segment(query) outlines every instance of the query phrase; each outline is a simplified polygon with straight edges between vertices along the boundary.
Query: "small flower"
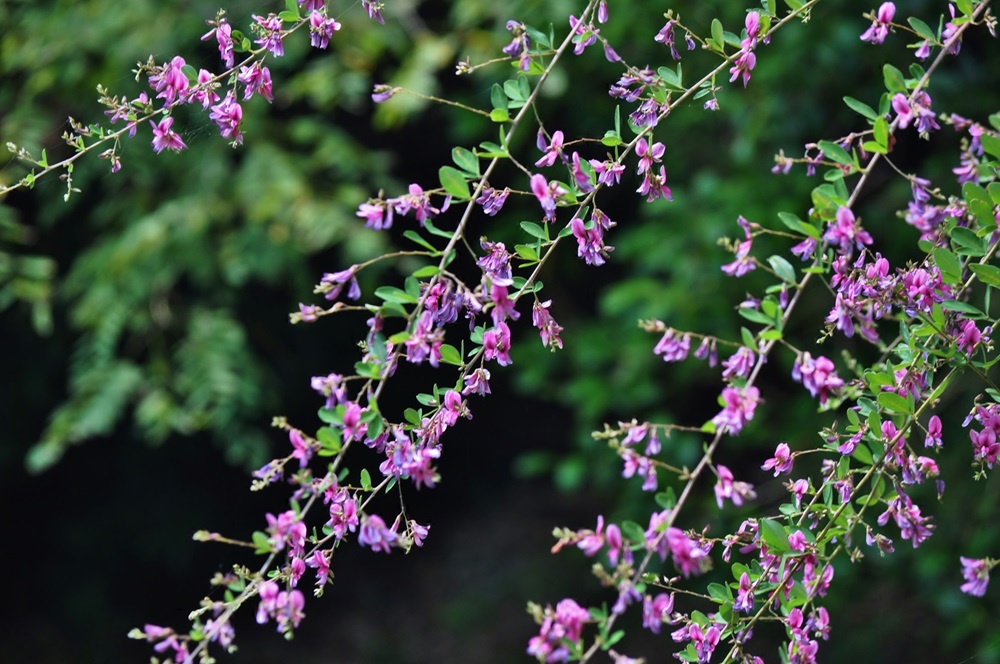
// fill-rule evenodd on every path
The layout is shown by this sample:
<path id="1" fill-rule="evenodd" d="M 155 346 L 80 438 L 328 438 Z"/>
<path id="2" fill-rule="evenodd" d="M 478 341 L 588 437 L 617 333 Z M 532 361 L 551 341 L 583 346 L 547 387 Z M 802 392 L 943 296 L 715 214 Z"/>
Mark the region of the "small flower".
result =
<path id="1" fill-rule="evenodd" d="M 977 596 L 983 596 L 986 592 L 989 581 L 989 571 L 992 566 L 990 559 L 973 559 L 964 557 L 960 557 L 963 575 L 966 581 L 961 587 L 961 591 L 967 594 Z"/>
<path id="2" fill-rule="evenodd" d="M 495 359 L 502 366 L 506 366 L 512 363 L 509 353 L 510 347 L 510 330 L 506 323 L 500 321 L 495 327 L 484 333 L 483 343 L 484 353 L 484 359 L 488 361 Z"/>
<path id="3" fill-rule="evenodd" d="M 231 90 L 222 101 L 211 108 L 210 118 L 217 124 L 223 137 L 233 139 L 233 144 L 238 145 L 242 143 L 244 137 L 240 131 L 240 124 L 242 120 L 242 108 L 236 101 Z"/>
<path id="4" fill-rule="evenodd" d="M 942 436 L 942 423 L 940 419 L 937 415 L 933 415 L 928 422 L 927 431 L 927 435 L 925 439 L 925 447 L 940 447 L 942 444 L 941 434 Z"/>
<path id="5" fill-rule="evenodd" d="M 547 347 L 553 350 L 563 347 L 563 343 L 559 335 L 560 335 L 564 328 L 555 321 L 549 311 L 552 300 L 541 302 L 536 300 L 532 313 L 532 320 L 534 327 L 540 330 L 540 335 L 543 346 Z"/>
<path id="6" fill-rule="evenodd" d="M 873 19 L 871 26 L 861 35 L 860 40 L 874 44 L 882 44 L 887 37 L 896 9 L 894 2 L 884 2 L 879 8 Z"/>
<path id="7" fill-rule="evenodd" d="M 787 474 L 791 472 L 793 465 L 793 456 L 787 443 L 783 442 L 777 446 L 773 457 L 769 459 L 763 464 L 762 469 L 767 471 L 774 470 L 774 476 L 776 477 L 780 474 Z"/>
<path id="8" fill-rule="evenodd" d="M 155 152 L 159 153 L 166 149 L 168 149 L 179 152 L 187 147 L 179 135 L 172 130 L 172 125 L 175 119 L 171 116 L 167 116 L 159 124 L 155 123 L 151 123 L 153 134 L 152 146 Z"/>

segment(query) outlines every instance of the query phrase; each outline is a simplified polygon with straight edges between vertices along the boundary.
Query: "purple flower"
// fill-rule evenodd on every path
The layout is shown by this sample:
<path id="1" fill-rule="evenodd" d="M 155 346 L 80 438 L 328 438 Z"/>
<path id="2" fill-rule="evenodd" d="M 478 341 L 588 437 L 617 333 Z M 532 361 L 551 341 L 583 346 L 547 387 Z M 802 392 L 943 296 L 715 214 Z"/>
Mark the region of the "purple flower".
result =
<path id="1" fill-rule="evenodd" d="M 942 423 L 940 419 L 937 415 L 932 415 L 927 426 L 927 435 L 925 439 L 925 447 L 940 447 L 942 444 L 941 434 L 942 436 Z"/>
<path id="2" fill-rule="evenodd" d="M 587 264 L 597 266 L 603 265 L 608 254 L 614 248 L 603 245 L 603 230 L 600 224 L 592 222 L 591 227 L 587 228 L 581 219 L 574 217 L 569 224 L 574 236 L 578 242 L 578 256 L 584 259 Z M 597 217 L 597 212 L 595 208 L 595 217 Z"/>
<path id="3" fill-rule="evenodd" d="M 860 250 L 865 245 L 870 245 L 873 241 L 870 235 L 862 228 L 849 208 L 842 206 L 837 209 L 835 221 L 831 222 L 824 236 L 824 240 L 839 247 L 842 254 L 850 256 L 855 246 Z"/>
<path id="4" fill-rule="evenodd" d="M 774 476 L 776 477 L 780 474 L 786 474 L 791 472 L 793 465 L 793 456 L 787 443 L 783 442 L 777 446 L 773 457 L 767 460 L 762 466 L 762 470 L 774 470 Z"/>
<path id="5" fill-rule="evenodd" d="M 237 77 L 238 82 L 244 84 L 244 101 L 248 100 L 255 94 L 260 94 L 269 102 L 273 102 L 272 83 L 269 68 L 262 66 L 260 61 L 256 61 L 250 66 L 242 66 Z"/>
<path id="6" fill-rule="evenodd" d="M 510 189 L 506 188 L 502 191 L 498 191 L 487 186 L 483 188 L 481 195 L 476 199 L 476 203 L 482 206 L 485 213 L 489 216 L 494 216 L 500 211 L 507 199 L 510 193 Z"/>
<path id="7" fill-rule="evenodd" d="M 393 209 L 386 201 L 378 200 L 372 200 L 359 206 L 356 216 L 366 220 L 365 227 L 377 230 L 382 230 L 391 228 L 393 219 Z"/>
<path id="8" fill-rule="evenodd" d="M 218 94 L 214 91 L 212 81 L 214 77 L 208 70 L 201 69 L 198 75 L 196 88 L 190 90 L 186 93 L 187 101 L 193 101 L 201 103 L 206 111 L 212 105 L 218 102 L 220 98 Z"/>
<path id="9" fill-rule="evenodd" d="M 654 38 L 654 41 L 661 43 L 669 48 L 671 55 L 674 60 L 680 60 L 680 54 L 676 51 L 674 29 L 676 21 L 671 19 L 663 26 Z"/>
<path id="10" fill-rule="evenodd" d="M 739 587 L 736 599 L 733 605 L 733 611 L 740 612 L 751 613 L 754 605 L 754 596 L 752 584 L 749 575 L 743 571 L 739 583 Z"/>
<path id="11" fill-rule="evenodd" d="M 520 71 L 528 71 L 530 68 L 530 51 L 531 41 L 523 24 L 513 20 L 509 20 L 506 24 L 506 29 L 513 33 L 513 40 L 506 46 L 502 50 L 505 54 L 518 59 Z"/>
<path id="12" fill-rule="evenodd" d="M 545 220 L 551 221 L 555 221 L 556 197 L 567 193 L 556 181 L 548 182 L 544 176 L 540 174 L 533 174 L 530 179 L 530 184 L 532 191 L 536 197 L 545 213 Z"/>
<path id="13" fill-rule="evenodd" d="M 183 71 L 186 61 L 180 56 L 175 56 L 169 63 L 157 68 L 149 77 L 150 86 L 158 93 L 157 98 L 164 98 L 166 107 L 172 105 L 179 100 L 183 102 L 185 92 L 189 86 L 189 81 Z"/>
<path id="14" fill-rule="evenodd" d="M 375 0 L 362 0 L 362 5 L 365 9 L 370 19 L 376 21 L 381 24 L 384 24 L 384 19 L 380 11 L 384 8 L 384 4 Z"/>
<path id="15" fill-rule="evenodd" d="M 256 15 L 251 15 L 259 27 L 261 36 L 255 43 L 267 49 L 276 57 L 280 57 L 284 54 L 282 41 L 284 36 L 282 32 L 283 22 L 281 18 L 271 13 L 267 18 Z"/>
<path id="16" fill-rule="evenodd" d="M 159 124 L 155 123 L 151 123 L 153 134 L 152 146 L 155 152 L 159 153 L 165 149 L 169 149 L 178 152 L 187 147 L 179 135 L 172 130 L 172 125 L 175 119 L 171 116 L 167 116 Z"/>
<path id="17" fill-rule="evenodd" d="M 543 151 L 544 155 L 534 163 L 536 167 L 541 167 L 552 166 L 557 159 L 565 159 L 562 150 L 564 138 L 564 133 L 560 130 L 554 132 L 549 143 L 545 145 L 545 135 L 541 129 L 538 133 L 538 143 L 539 149 Z"/>
<path id="18" fill-rule="evenodd" d="M 756 357 L 754 352 L 749 347 L 741 346 L 732 356 L 723 362 L 724 371 L 722 376 L 725 381 L 730 382 L 737 378 L 748 378 L 754 366 Z"/>
<path id="19" fill-rule="evenodd" d="M 717 428 L 732 435 L 737 435 L 748 421 L 752 420 L 757 406 L 760 400 L 759 391 L 754 385 L 740 388 L 730 386 L 723 389 L 721 400 L 724 405 L 723 410 L 712 419 Z"/>
<path id="20" fill-rule="evenodd" d="M 398 536 L 396 532 L 388 528 L 383 519 L 376 515 L 362 515 L 361 525 L 358 537 L 358 542 L 363 546 L 368 546 L 374 551 L 380 551 L 385 553 L 389 553 L 391 547 L 397 544 L 398 540 Z"/>
<path id="21" fill-rule="evenodd" d="M 592 159 L 589 161 L 597 176 L 597 181 L 601 184 L 610 187 L 620 183 L 621 176 L 626 168 L 623 164 L 610 160 L 602 162 Z"/>
<path id="22" fill-rule="evenodd" d="M 307 565 L 316 570 L 317 582 L 317 586 L 324 586 L 328 581 L 330 571 L 329 560 L 323 551 L 317 550 L 305 561 Z"/>
<path id="23" fill-rule="evenodd" d="M 220 54 L 227 68 L 232 68 L 234 65 L 234 47 L 232 39 L 232 28 L 227 22 L 225 18 L 220 18 L 217 22 L 209 20 L 206 23 L 215 27 L 201 37 L 201 41 L 206 41 L 214 35 L 217 41 Z"/>
<path id="24" fill-rule="evenodd" d="M 738 218 L 738 223 L 744 231 L 745 239 L 737 245 L 734 261 L 722 267 L 721 269 L 726 275 L 737 277 L 741 277 L 756 268 L 756 263 L 750 256 L 753 240 L 751 223 L 741 215 Z"/>
<path id="25" fill-rule="evenodd" d="M 684 360 L 688 355 L 690 348 L 690 334 L 679 335 L 674 329 L 670 328 L 664 334 L 664 335 L 656 345 L 653 351 L 655 355 L 662 355 L 664 362 L 679 362 Z"/>
<path id="26" fill-rule="evenodd" d="M 491 393 L 489 385 L 490 373 L 486 368 L 479 368 L 464 378 L 465 386 L 462 393 L 467 396 L 473 393 L 483 396 Z"/>
<path id="27" fill-rule="evenodd" d="M 956 338 L 956 343 L 959 349 L 963 351 L 970 357 L 979 343 L 983 340 L 983 335 L 973 320 L 966 320 L 962 325 L 959 333 Z"/>
<path id="28" fill-rule="evenodd" d="M 242 121 L 242 108 L 236 101 L 231 90 L 222 101 L 211 108 L 210 118 L 216 123 L 220 130 L 221 135 L 225 138 L 233 139 L 233 145 L 240 145 L 243 141 L 243 136 L 239 129 Z"/>
<path id="29" fill-rule="evenodd" d="M 512 363 L 509 353 L 510 347 L 510 330 L 506 323 L 500 321 L 495 327 L 484 333 L 483 343 L 484 353 L 484 357 L 487 361 L 495 359 L 502 366 L 506 366 Z"/>
<path id="30" fill-rule="evenodd" d="M 728 499 L 732 501 L 734 505 L 738 507 L 743 505 L 744 501 L 754 499 L 756 495 L 751 485 L 745 482 L 735 481 L 732 473 L 727 467 L 720 464 L 716 467 L 718 479 L 714 489 L 718 507 L 722 508 L 724 500 Z"/>
<path id="31" fill-rule="evenodd" d="M 963 575 L 966 581 L 961 587 L 961 591 L 967 594 L 981 597 L 985 594 L 989 581 L 989 571 L 992 566 L 990 559 L 973 559 L 964 557 L 960 557 Z"/>
<path id="32" fill-rule="evenodd" d="M 563 343 L 559 335 L 560 335 L 564 328 L 555 321 L 548 310 L 552 302 L 551 300 L 541 302 L 536 300 L 532 313 L 532 320 L 534 327 L 540 330 L 540 335 L 543 346 L 547 347 L 553 350 L 563 347 Z"/>
<path id="33" fill-rule="evenodd" d="M 672 594 L 668 595 L 664 593 L 660 593 L 654 597 L 648 595 L 644 597 L 643 608 L 643 627 L 650 630 L 653 634 L 659 634 L 661 626 L 664 622 L 669 622 L 674 605 L 674 598 Z"/>
<path id="34" fill-rule="evenodd" d="M 954 4 L 949 4 L 949 9 L 952 20 L 947 22 L 944 27 L 941 37 L 942 41 L 947 44 L 958 32 L 959 28 L 954 22 L 956 10 Z M 961 47 L 961 34 L 958 39 L 952 42 L 947 51 L 950 55 L 957 55 Z"/>
<path id="35" fill-rule="evenodd" d="M 647 202 L 652 202 L 660 198 L 670 201 L 672 201 L 672 192 L 665 182 L 666 178 L 665 168 L 661 164 L 658 175 L 648 171 L 640 186 L 636 191 L 642 195 L 647 196 Z"/>
<path id="36" fill-rule="evenodd" d="M 334 32 L 341 30 L 341 24 L 332 18 L 328 18 L 318 11 L 313 10 L 310 15 L 310 42 L 312 46 L 317 48 L 326 49 Z"/>
<path id="37" fill-rule="evenodd" d="M 894 2 L 884 2 L 879 8 L 873 19 L 871 26 L 861 35 L 860 40 L 874 44 L 882 44 L 887 37 L 896 9 Z"/>
<path id="38" fill-rule="evenodd" d="M 512 256 L 506 249 L 503 242 L 490 242 L 484 239 L 480 241 L 482 249 L 487 253 L 477 260 L 477 265 L 484 270 L 484 276 L 496 285 L 507 286 L 513 284 L 510 262 Z"/>
<path id="39" fill-rule="evenodd" d="M 289 429 L 289 439 L 293 449 L 292 457 L 299 459 L 300 467 L 305 467 L 308 463 L 312 455 L 312 448 L 303 438 L 301 433 L 294 429 Z"/>
<path id="40" fill-rule="evenodd" d="M 569 19 L 570 26 L 574 36 L 572 39 L 575 45 L 574 50 L 574 55 L 581 55 L 585 48 L 595 43 L 597 39 L 596 35 L 601 32 L 591 24 L 585 24 L 574 16 L 570 14 Z"/>
<path id="41" fill-rule="evenodd" d="M 814 361 L 810 353 L 806 352 L 798 357 L 793 365 L 792 376 L 795 381 L 802 383 L 813 397 L 818 397 L 821 404 L 825 404 L 830 394 L 843 387 L 844 383 L 842 379 L 837 376 L 832 361 L 824 356 L 820 356 Z"/>

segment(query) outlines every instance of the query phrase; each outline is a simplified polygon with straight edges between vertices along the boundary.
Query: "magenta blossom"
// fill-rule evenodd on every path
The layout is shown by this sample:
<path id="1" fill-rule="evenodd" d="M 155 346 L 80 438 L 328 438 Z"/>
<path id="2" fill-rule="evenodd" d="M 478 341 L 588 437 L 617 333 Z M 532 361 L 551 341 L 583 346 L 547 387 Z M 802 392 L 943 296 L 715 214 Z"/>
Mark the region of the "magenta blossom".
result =
<path id="1" fill-rule="evenodd" d="M 894 2 L 884 2 L 879 8 L 873 19 L 871 26 L 861 35 L 860 40 L 874 44 L 882 44 L 887 37 L 896 9 Z"/>
<path id="2" fill-rule="evenodd" d="M 989 559 L 973 559 L 964 557 L 960 557 L 963 569 L 961 570 L 966 581 L 961 587 L 961 591 L 967 594 L 977 596 L 983 596 L 986 592 L 989 581 L 989 573 L 990 569 L 993 565 Z"/>
<path id="3" fill-rule="evenodd" d="M 767 471 L 774 470 L 774 476 L 776 477 L 780 474 L 787 474 L 791 472 L 793 465 L 793 456 L 787 443 L 783 442 L 778 444 L 773 457 L 769 459 L 763 464 L 762 469 Z"/>
<path id="4" fill-rule="evenodd" d="M 151 123 L 153 133 L 154 137 L 152 141 L 152 145 L 155 152 L 159 153 L 166 149 L 168 149 L 179 152 L 187 147 L 179 135 L 172 130 L 172 125 L 175 119 L 171 116 L 168 116 L 159 123 Z"/>

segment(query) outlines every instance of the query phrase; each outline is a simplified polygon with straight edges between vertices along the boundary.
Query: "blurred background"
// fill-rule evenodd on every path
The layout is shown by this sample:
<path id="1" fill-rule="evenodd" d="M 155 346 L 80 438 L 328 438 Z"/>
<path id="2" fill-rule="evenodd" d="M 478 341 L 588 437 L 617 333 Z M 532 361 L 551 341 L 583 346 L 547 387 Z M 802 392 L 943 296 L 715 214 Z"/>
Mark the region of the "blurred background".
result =
<path id="1" fill-rule="evenodd" d="M 380 189 L 393 196 L 413 181 L 432 187 L 452 148 L 494 138 L 479 119 L 402 95 L 374 108 L 370 86 L 386 82 L 488 108 L 490 85 L 507 77 L 505 65 L 458 79 L 455 62 L 493 59 L 509 39 L 503 24 L 513 18 L 563 35 L 582 2 L 391 1 L 383 28 L 370 24 L 359 4 L 334 4 L 343 26 L 326 52 L 312 50 L 302 35 L 288 39 L 285 58 L 271 62 L 276 99 L 244 104 L 246 145 L 233 151 L 198 109 L 179 109 L 175 126 L 190 149 L 154 156 L 147 127 L 122 147 L 123 171 L 111 176 L 106 162 L 83 158 L 73 175 L 80 192 L 64 203 L 65 184 L 54 178 L 0 200 L 0 493 L 9 536 L 5 551 L 8 616 L 0 625 L 6 662 L 144 661 L 150 649 L 124 635 L 144 623 L 180 625 L 209 589 L 207 579 L 241 559 L 238 550 L 189 540 L 198 528 L 244 538 L 287 498 L 279 488 L 251 495 L 248 471 L 285 450 L 285 437 L 268 428 L 274 414 L 310 429 L 320 403 L 308 380 L 351 365 L 362 321 L 334 320 L 292 328 L 286 319 L 323 275 L 377 254 L 402 238 L 369 232 L 353 213 Z M 523 650 L 535 627 L 524 611 L 526 601 L 611 602 L 576 551 L 550 556 L 553 526 L 593 527 L 597 513 L 615 520 L 654 509 L 650 496 L 618 481 L 620 462 L 589 434 L 606 422 L 632 418 L 700 424 L 717 412 L 718 374 L 696 362 L 664 366 L 650 352 L 657 339 L 637 329 L 636 320 L 656 317 L 677 328 L 739 338 L 733 308 L 763 281 L 726 279 L 717 268 L 731 259 L 716 241 L 741 234 L 736 217 L 774 225 L 778 210 L 805 214 L 814 179 L 770 173 L 777 150 L 798 157 L 805 142 L 839 137 L 862 126 L 840 99 L 849 94 L 876 107 L 884 62 L 910 63 L 906 35 L 894 34 L 881 49 L 860 43 L 868 3 L 822 3 L 809 24 L 791 26 L 758 51 L 758 66 L 747 90 L 725 88 L 715 114 L 696 104 L 677 110 L 657 131 L 675 201 L 646 204 L 630 193 L 639 184 L 631 174 L 600 205 L 619 224 L 607 240 L 617 248 L 604 268 L 589 268 L 567 250 L 546 268 L 553 315 L 565 328 L 565 351 L 549 354 L 522 318 L 512 368 L 494 371 L 493 397 L 470 403 L 475 416 L 447 436 L 440 488 L 411 494 L 409 514 L 433 527 L 425 547 L 411 555 L 382 556 L 346 546 L 324 599 L 307 601 L 307 619 L 291 645 L 246 614 L 237 621 L 239 662 L 504 662 L 527 661 Z M 832 641 L 821 645 L 822 661 L 999 662 L 996 588 L 980 600 L 961 595 L 958 556 L 1000 556 L 995 510 L 1000 481 L 969 482 L 971 454 L 961 422 L 980 386 L 970 378 L 943 406 L 945 449 L 939 461 L 950 488 L 939 505 L 928 492 L 917 497 L 938 530 L 922 549 L 839 567 L 827 607 L 833 617 Z M 67 115 L 88 123 L 102 120 L 95 86 L 133 97 L 143 88 L 129 71 L 151 54 L 161 63 L 180 53 L 195 68 L 219 69 L 215 46 L 197 40 L 219 7 L 210 1 L 8 0 L 0 4 L 0 138 L 58 158 Z M 782 436 L 795 448 L 815 444 L 816 430 L 834 420 L 787 378 L 795 357 L 776 354 L 762 376 L 766 404 L 752 424 L 717 457 L 776 508 L 786 490 L 758 467 Z M 615 109 L 606 89 L 620 74 L 595 51 L 565 61 L 546 89 L 542 111 L 547 127 L 572 137 L 604 135 Z M 983 121 L 1000 107 L 1000 48 L 977 30 L 929 89 L 937 107 Z M 894 266 L 915 255 L 917 232 L 895 215 L 907 200 L 909 185 L 883 167 L 855 208 Z M 659 3 L 614 3 L 603 33 L 633 65 L 671 65 L 669 53 L 652 39 L 665 21 Z M 958 138 L 947 129 L 926 142 L 902 136 L 895 163 L 957 194 Z M 671 6 L 692 29 L 706 32 L 713 16 L 738 33 L 745 9 L 730 2 L 680 0 Z M 719 515 L 707 486 L 680 525 L 726 533 L 750 513 L 729 508 Z M 820 288 L 807 294 L 796 335 L 808 347 L 831 302 Z M 675 644 L 633 631 L 622 652 L 667 662 Z M 514 238 L 520 202 L 469 233 Z M 673 463 L 695 462 L 702 441 L 678 435 L 665 442 Z M 236 0 L 225 7 L 235 27 L 279 6 Z M 917 0 L 905 8 L 934 26 L 944 3 Z M 0 146 L 0 181 L 11 184 L 25 173 Z M 839 341 L 819 349 L 843 366 L 841 351 L 866 353 L 864 346 Z M 692 51 L 682 61 L 689 78 L 711 65 L 710 56 Z M 775 639 L 763 633 L 755 653 L 777 662 Z M 434 374 L 415 373 L 413 388 L 425 390 Z M 400 275 L 371 272 L 362 288 Z M 534 155 L 530 127 L 516 148 Z"/>

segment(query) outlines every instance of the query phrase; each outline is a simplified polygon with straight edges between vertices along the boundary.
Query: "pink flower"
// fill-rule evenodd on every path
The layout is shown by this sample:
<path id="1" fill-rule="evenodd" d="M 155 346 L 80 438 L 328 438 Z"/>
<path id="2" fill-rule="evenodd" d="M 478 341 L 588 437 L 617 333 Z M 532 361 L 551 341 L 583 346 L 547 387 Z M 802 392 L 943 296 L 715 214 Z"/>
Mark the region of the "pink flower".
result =
<path id="1" fill-rule="evenodd" d="M 155 152 L 160 153 L 165 149 L 169 149 L 175 151 L 179 151 L 187 147 L 179 135 L 172 130 L 172 125 L 175 119 L 171 116 L 167 116 L 159 124 L 155 123 L 151 123 L 153 133 L 154 137 L 152 141 L 152 145 Z"/>
<path id="2" fill-rule="evenodd" d="M 988 559 L 974 559 L 963 557 L 959 557 L 963 567 L 962 572 L 966 581 L 961 587 L 961 591 L 967 594 L 978 596 L 983 596 L 986 592 L 989 580 L 989 571 L 992 566 Z"/>
<path id="3" fill-rule="evenodd" d="M 896 8 L 893 2 L 884 2 L 879 8 L 874 18 L 870 27 L 861 35 L 860 40 L 874 44 L 879 44 L 883 43 L 887 36 L 895 13 Z"/>
<path id="4" fill-rule="evenodd" d="M 764 470 L 774 470 L 774 476 L 776 477 L 780 474 L 786 474 L 791 472 L 793 465 L 793 458 L 788 443 L 782 442 L 777 446 L 774 456 L 766 461 L 761 468 Z"/>

